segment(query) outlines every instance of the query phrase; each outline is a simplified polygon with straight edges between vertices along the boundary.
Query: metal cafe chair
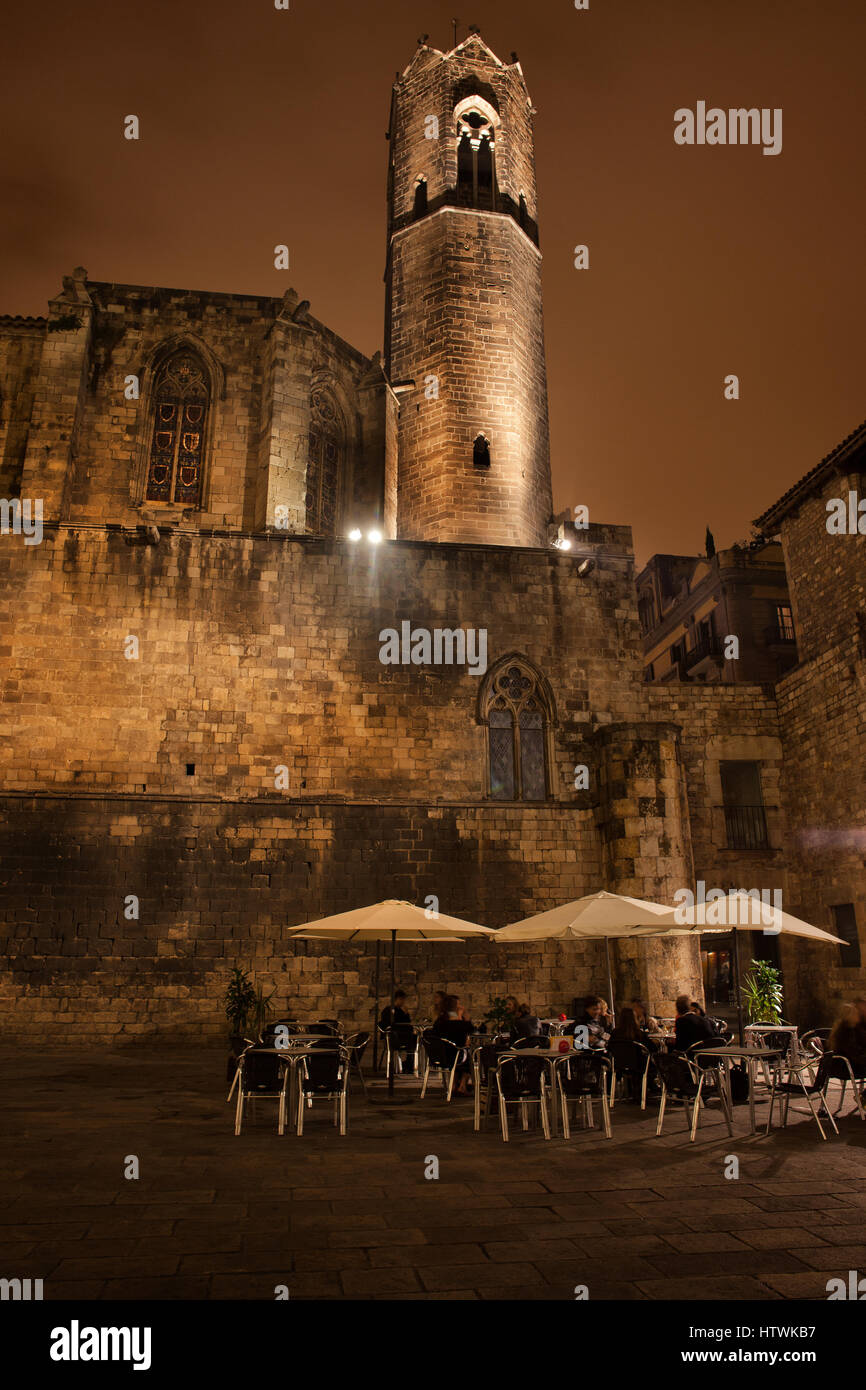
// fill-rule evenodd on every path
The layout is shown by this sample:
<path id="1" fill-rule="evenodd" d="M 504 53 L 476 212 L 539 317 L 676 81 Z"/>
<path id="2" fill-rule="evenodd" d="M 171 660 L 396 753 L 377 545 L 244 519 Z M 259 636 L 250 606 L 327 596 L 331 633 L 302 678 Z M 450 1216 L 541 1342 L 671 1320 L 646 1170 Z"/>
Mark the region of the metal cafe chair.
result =
<path id="1" fill-rule="evenodd" d="M 501 1130 L 503 1141 L 509 1142 L 508 1105 L 520 1105 L 523 1130 L 528 1130 L 528 1111 L 530 1106 L 538 1107 L 545 1139 L 549 1140 L 551 1135 L 547 1102 L 547 1063 L 543 1057 L 524 1056 L 518 1051 L 509 1051 L 500 1055 L 494 1073 L 499 1109 Z"/>
<path id="2" fill-rule="evenodd" d="M 472 1049 L 471 1057 L 473 1072 L 474 1098 L 474 1131 L 479 1132 L 489 1117 L 495 1091 L 495 1072 L 498 1061 L 504 1050 L 508 1050 L 507 1045 L 486 1042 Z"/>
<path id="3" fill-rule="evenodd" d="M 347 1133 L 348 1090 L 351 1062 L 349 1051 L 346 1047 L 329 1045 L 324 1040 L 305 1052 L 297 1061 L 297 1088 L 298 1098 L 297 1121 L 297 1135 L 303 1136 L 304 1112 L 317 1100 L 332 1101 L 334 1106 L 334 1125 L 339 1127 L 341 1137 Z"/>
<path id="4" fill-rule="evenodd" d="M 613 1066 L 609 1057 L 598 1051 L 581 1051 L 564 1054 L 557 1062 L 555 1068 L 556 1085 L 559 1094 L 564 1138 L 570 1139 L 570 1129 L 568 1106 L 570 1102 L 577 1102 L 581 1104 L 589 1128 L 594 1128 L 593 1105 L 598 1101 L 601 1106 L 605 1137 L 612 1138 L 608 1094 L 613 1088 Z"/>
<path id="5" fill-rule="evenodd" d="M 418 1051 L 421 1035 L 415 1025 L 399 1023 L 395 1025 L 377 1025 L 378 1033 L 384 1044 L 383 1052 L 386 1068 L 386 1079 L 390 1079 L 392 1067 L 396 1076 L 403 1074 L 403 1062 L 400 1052 L 412 1053 L 415 1058 L 413 1074 L 418 1075 Z"/>
<path id="6" fill-rule="evenodd" d="M 840 1116 L 843 1108 L 847 1086 L 850 1081 L 856 1106 L 861 1119 L 866 1121 L 866 1110 L 863 1103 L 863 1092 L 866 1087 L 866 1076 L 856 1074 L 849 1058 L 840 1054 L 834 1054 L 830 1069 L 830 1078 L 841 1082 L 839 1104 L 835 1112 L 836 1117 Z M 825 1105 L 826 1103 L 826 1088 L 825 1090 Z"/>
<path id="7" fill-rule="evenodd" d="M 706 1058 L 700 1065 L 681 1054 L 665 1054 L 660 1052 L 654 1055 L 653 1061 L 662 1086 L 659 1109 L 656 1137 L 661 1137 L 665 1112 L 668 1101 L 682 1104 L 687 1123 L 690 1129 L 690 1143 L 695 1141 L 705 1089 L 715 1089 L 720 1099 L 729 1134 L 734 1135 L 727 1102 L 727 1095 L 719 1068 L 721 1060 Z"/>
<path id="8" fill-rule="evenodd" d="M 278 1100 L 278 1134 L 283 1135 L 285 1127 L 287 1068 L 281 1065 L 282 1060 L 273 1049 L 262 1049 L 252 1046 L 245 1051 L 238 1060 L 237 1081 L 238 1092 L 235 1121 L 235 1136 L 240 1136 L 245 1105 L 251 1101 L 255 1110 L 256 1101 L 262 1099 Z"/>
<path id="9" fill-rule="evenodd" d="M 826 1141 L 827 1136 L 821 1123 L 820 1112 L 822 1107 L 834 1130 L 838 1134 L 838 1127 L 827 1103 L 826 1092 L 836 1063 L 845 1060 L 832 1053 L 824 1051 L 819 1061 L 814 1079 L 808 1062 L 788 1066 L 788 1080 L 781 1080 L 782 1070 L 781 1065 L 774 1068 L 766 1133 L 770 1130 L 776 1098 L 778 1094 L 782 1111 L 782 1127 L 787 1126 L 788 1108 L 791 1096 L 805 1095 L 812 1117 L 816 1122 L 822 1139 Z M 817 1109 L 814 1102 L 816 1097 L 820 1100 Z"/>
<path id="10" fill-rule="evenodd" d="M 615 1107 L 616 1085 L 618 1079 L 624 1082 L 630 1079 L 636 1087 L 640 1086 L 640 1108 L 645 1111 L 648 1076 L 651 1057 L 650 1049 L 639 1042 L 623 1039 L 624 1040 L 609 1040 L 606 1051 L 611 1063 L 610 1073 L 610 1108 Z"/>
<path id="11" fill-rule="evenodd" d="M 425 1097 L 431 1067 L 439 1069 L 446 1101 L 451 1102 L 457 1066 L 467 1060 L 468 1055 L 466 1049 L 457 1045 L 449 1039 L 427 1031 L 419 1041 L 424 1053 L 424 1059 L 421 1094 L 421 1100 Z"/>
<path id="12" fill-rule="evenodd" d="M 344 1045 L 349 1055 L 350 1063 L 350 1083 L 352 1073 L 356 1074 L 360 1080 L 365 1099 L 367 1095 L 366 1081 L 362 1069 L 363 1057 L 370 1039 L 370 1033 L 366 1031 L 360 1031 L 345 1038 Z"/>

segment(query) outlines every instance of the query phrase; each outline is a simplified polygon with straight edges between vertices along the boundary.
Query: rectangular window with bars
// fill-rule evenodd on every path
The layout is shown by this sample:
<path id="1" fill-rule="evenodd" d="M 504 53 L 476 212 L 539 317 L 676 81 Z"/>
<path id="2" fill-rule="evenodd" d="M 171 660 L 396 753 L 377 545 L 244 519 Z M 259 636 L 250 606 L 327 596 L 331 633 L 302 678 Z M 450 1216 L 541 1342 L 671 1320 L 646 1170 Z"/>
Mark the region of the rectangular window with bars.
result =
<path id="1" fill-rule="evenodd" d="M 760 766 L 758 762 L 726 760 L 720 763 L 723 800 L 725 814 L 728 848 L 746 850 L 756 850 L 769 848 L 765 811 L 761 787 Z"/>
<path id="2" fill-rule="evenodd" d="M 834 921 L 833 934 L 843 939 L 847 944 L 840 947 L 840 963 L 843 967 L 856 968 L 861 966 L 861 951 L 854 904 L 848 903 L 830 907 Z"/>
<path id="3" fill-rule="evenodd" d="M 775 604 L 776 616 L 776 629 L 778 640 L 786 642 L 794 642 L 795 638 L 792 609 L 790 603 L 783 602 Z"/>

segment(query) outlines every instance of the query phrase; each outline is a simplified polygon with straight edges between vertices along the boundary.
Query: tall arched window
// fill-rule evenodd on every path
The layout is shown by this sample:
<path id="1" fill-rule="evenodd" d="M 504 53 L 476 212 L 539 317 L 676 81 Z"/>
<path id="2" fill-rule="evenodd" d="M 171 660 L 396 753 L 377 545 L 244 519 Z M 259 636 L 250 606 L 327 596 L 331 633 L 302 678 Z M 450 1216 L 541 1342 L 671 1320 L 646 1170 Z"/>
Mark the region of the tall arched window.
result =
<path id="1" fill-rule="evenodd" d="M 210 401 L 209 377 L 202 363 L 192 351 L 181 349 L 169 357 L 160 368 L 153 389 L 153 426 L 148 463 L 145 496 L 148 501 L 171 502 L 196 507 L 201 503 L 207 417 Z"/>
<path id="2" fill-rule="evenodd" d="M 495 799 L 534 801 L 544 800 L 548 792 L 547 757 L 546 751 L 550 716 L 550 704 L 539 677 L 526 662 L 513 658 L 504 662 L 492 675 L 487 689 L 485 716 L 488 727 L 488 745 L 490 796 Z"/>
<path id="3" fill-rule="evenodd" d="M 306 528 L 308 533 L 332 537 L 336 535 L 339 518 L 339 494 L 344 434 L 341 417 L 334 401 L 327 391 L 315 388 L 312 394 L 307 473 L 306 508 Z"/>
<path id="4" fill-rule="evenodd" d="M 458 167 L 457 190 L 460 201 L 472 207 L 496 210 L 495 153 L 494 114 L 486 109 L 486 103 L 479 103 L 478 107 L 461 105 L 457 114 L 457 163 Z"/>

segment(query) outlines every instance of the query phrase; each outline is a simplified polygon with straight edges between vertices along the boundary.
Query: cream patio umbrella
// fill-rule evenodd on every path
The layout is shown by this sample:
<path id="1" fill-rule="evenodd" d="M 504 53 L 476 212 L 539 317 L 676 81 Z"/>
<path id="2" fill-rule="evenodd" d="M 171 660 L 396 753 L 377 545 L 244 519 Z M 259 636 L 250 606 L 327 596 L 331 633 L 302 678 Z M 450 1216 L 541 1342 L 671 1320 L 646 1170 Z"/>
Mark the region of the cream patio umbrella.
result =
<path id="1" fill-rule="evenodd" d="M 736 890 L 727 891 L 711 889 L 709 895 L 690 905 L 682 904 L 675 909 L 677 924 L 664 934 L 683 935 L 731 932 L 733 947 L 733 978 L 735 985 L 739 1042 L 743 1042 L 743 1011 L 740 984 L 739 941 L 738 930 L 759 928 L 767 935 L 788 934 L 827 944 L 846 945 L 845 941 L 789 913 L 761 898 L 759 894 Z"/>
<path id="2" fill-rule="evenodd" d="M 288 936 L 295 939 L 391 942 L 391 999 L 396 986 L 396 945 L 398 941 L 458 941 L 470 936 L 492 937 L 497 933 L 492 929 L 398 900 L 387 900 L 372 905 L 343 912 L 290 929 Z M 377 956 L 376 995 L 376 1020 L 379 1013 L 378 960 Z M 389 1077 L 389 1094 L 393 1096 L 394 1070 L 392 1066 Z"/>
<path id="3" fill-rule="evenodd" d="M 497 941 L 526 942 L 545 939 L 603 939 L 605 943 L 607 972 L 611 1006 L 615 1009 L 609 942 L 613 938 L 665 934 L 677 924 L 676 909 L 649 901 L 604 891 L 600 891 L 507 926 L 497 932 Z"/>

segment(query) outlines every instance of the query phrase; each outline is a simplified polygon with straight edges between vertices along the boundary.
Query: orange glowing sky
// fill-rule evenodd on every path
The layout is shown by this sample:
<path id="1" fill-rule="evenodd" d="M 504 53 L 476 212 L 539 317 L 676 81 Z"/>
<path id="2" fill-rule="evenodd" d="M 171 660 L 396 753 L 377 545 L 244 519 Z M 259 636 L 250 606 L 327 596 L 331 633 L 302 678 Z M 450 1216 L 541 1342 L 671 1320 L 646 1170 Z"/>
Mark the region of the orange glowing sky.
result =
<path id="1" fill-rule="evenodd" d="M 857 0 L 738 0 L 710 5 L 689 0 L 593 0 L 585 13 L 566 0 L 474 2 L 460 16 L 460 39 L 472 21 L 505 62 L 517 50 L 535 105 L 555 505 L 589 504 L 592 520 L 632 524 L 639 560 L 656 551 L 699 552 L 709 522 L 721 547 L 747 534 L 750 521 L 866 417 L 862 317 L 864 199 L 863 156 L 866 8 Z M 96 280 L 278 295 L 294 284 L 316 316 L 366 353 L 382 346 L 386 147 L 390 84 L 425 32 L 434 46 L 451 48 L 454 2 L 294 0 L 281 12 L 268 0 L 153 0 L 146 7 L 86 0 L 80 5 L 16 2 L 4 19 L 2 283 L 0 311 L 39 314 L 67 271 L 82 263 Z M 680 148 L 673 143 L 673 112 L 702 100 L 711 105 L 783 108 L 784 146 L 775 159 L 752 147 Z M 142 119 L 139 143 L 122 139 L 122 117 L 133 111 Z M 732 372 L 741 378 L 741 400 L 724 401 L 723 378 Z M 292 271 L 273 269 L 273 246 L 290 246 Z M 572 247 L 589 244 L 590 270 L 573 270 Z"/>

